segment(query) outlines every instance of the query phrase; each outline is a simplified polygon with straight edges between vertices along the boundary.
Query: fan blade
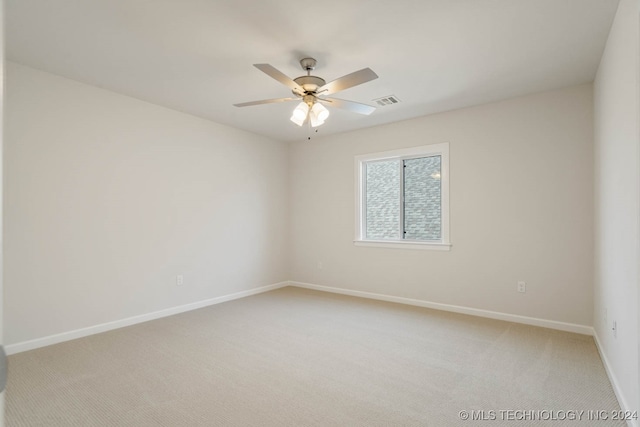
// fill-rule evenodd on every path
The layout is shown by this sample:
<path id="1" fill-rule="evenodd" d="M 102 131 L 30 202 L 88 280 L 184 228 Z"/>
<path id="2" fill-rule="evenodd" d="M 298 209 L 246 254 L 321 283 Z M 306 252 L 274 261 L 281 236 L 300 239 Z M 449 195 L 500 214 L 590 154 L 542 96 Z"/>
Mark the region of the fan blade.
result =
<path id="1" fill-rule="evenodd" d="M 328 95 L 359 85 L 378 78 L 377 74 L 369 68 L 364 68 L 364 69 L 357 71 L 339 78 L 330 82 L 319 88 L 317 92 L 324 95 Z"/>
<path id="2" fill-rule="evenodd" d="M 369 115 L 376 110 L 376 107 L 360 103 L 334 98 L 317 98 L 321 101 L 328 102 L 330 106 L 347 110 L 353 112 L 365 115 Z"/>
<path id="3" fill-rule="evenodd" d="M 272 103 L 286 102 L 291 101 L 297 100 L 300 98 L 277 98 L 275 99 L 268 99 L 256 101 L 234 104 L 233 105 L 237 107 L 243 107 L 257 105 Z"/>
<path id="4" fill-rule="evenodd" d="M 254 64 L 254 66 L 266 74 L 288 87 L 295 92 L 300 94 L 304 94 L 304 89 L 294 81 L 290 78 L 272 66 L 268 64 Z"/>

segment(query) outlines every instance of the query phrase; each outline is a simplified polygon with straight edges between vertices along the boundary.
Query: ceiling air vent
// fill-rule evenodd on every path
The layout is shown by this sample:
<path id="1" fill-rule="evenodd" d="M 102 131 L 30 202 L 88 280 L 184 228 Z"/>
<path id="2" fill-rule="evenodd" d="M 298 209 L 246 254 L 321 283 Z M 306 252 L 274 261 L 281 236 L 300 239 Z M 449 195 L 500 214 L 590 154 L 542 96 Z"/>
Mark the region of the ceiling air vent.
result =
<path id="1" fill-rule="evenodd" d="M 380 98 L 372 100 L 377 103 L 380 106 L 384 106 L 396 104 L 400 102 L 400 100 L 394 95 L 391 95 Z"/>

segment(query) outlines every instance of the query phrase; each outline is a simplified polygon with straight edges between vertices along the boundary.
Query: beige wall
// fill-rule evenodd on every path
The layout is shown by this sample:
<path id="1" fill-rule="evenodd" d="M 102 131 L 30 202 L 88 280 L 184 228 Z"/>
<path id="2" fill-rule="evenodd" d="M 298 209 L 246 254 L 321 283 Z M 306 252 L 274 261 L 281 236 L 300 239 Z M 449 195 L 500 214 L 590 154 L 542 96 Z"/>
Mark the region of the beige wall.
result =
<path id="1" fill-rule="evenodd" d="M 5 342 L 10 344 L 95 325 L 287 280 L 287 146 L 288 145 L 11 63 L 8 68 L 5 162 Z M 176 287 L 176 274 L 184 274 L 185 286 Z"/>
<path id="2" fill-rule="evenodd" d="M 579 86 L 406 121 L 292 145 L 290 152 L 290 195 L 292 226 L 291 280 L 315 284 L 364 291 L 585 325 L 592 323 L 593 186 L 592 85 Z M 360 247 L 354 247 L 354 155 L 449 141 L 450 145 L 450 198 L 452 251 L 446 252 Z M 517 280 L 527 281 L 527 294 L 516 293 Z"/>
<path id="3" fill-rule="evenodd" d="M 639 360 L 638 295 L 640 261 L 640 185 L 640 144 L 638 123 L 639 113 L 638 68 L 639 40 L 639 9 L 637 0 L 621 0 L 598 71 L 594 86 L 595 110 L 595 221 L 596 229 L 594 326 L 605 357 L 611 370 L 620 399 L 629 410 L 640 410 L 640 397 L 638 367 Z M 613 321 L 617 322 L 617 338 L 612 332 Z"/>

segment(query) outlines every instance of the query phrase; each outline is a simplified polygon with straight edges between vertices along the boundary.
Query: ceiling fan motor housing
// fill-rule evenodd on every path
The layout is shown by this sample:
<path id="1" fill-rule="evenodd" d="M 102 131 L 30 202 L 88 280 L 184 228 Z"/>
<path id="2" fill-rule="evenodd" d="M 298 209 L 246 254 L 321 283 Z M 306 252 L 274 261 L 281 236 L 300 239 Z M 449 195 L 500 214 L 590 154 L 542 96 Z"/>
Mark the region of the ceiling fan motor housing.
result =
<path id="1" fill-rule="evenodd" d="M 310 75 L 308 76 L 301 76 L 294 79 L 294 82 L 301 86 L 304 90 L 306 94 L 315 93 L 318 89 L 326 84 L 325 80 L 319 77 Z"/>

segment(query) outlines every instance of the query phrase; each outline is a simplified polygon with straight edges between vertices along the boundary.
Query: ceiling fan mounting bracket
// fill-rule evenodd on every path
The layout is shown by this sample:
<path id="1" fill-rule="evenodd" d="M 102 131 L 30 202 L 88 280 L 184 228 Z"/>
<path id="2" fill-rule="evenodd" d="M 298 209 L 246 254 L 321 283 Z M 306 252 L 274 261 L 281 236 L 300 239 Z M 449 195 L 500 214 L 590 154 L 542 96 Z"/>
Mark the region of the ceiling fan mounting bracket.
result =
<path id="1" fill-rule="evenodd" d="M 307 71 L 308 73 L 313 70 L 315 69 L 317 62 L 314 58 L 304 58 L 300 60 L 300 64 L 303 70 Z"/>

